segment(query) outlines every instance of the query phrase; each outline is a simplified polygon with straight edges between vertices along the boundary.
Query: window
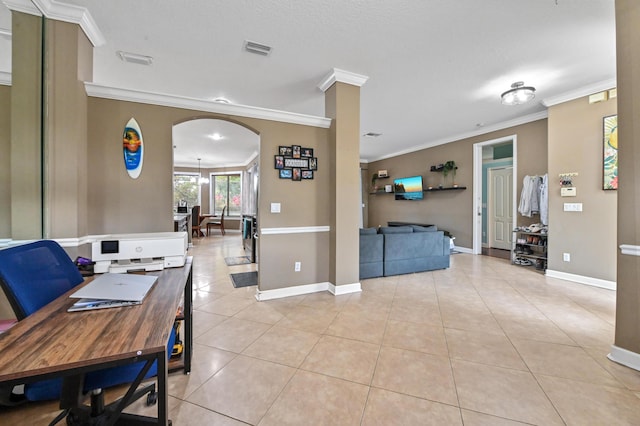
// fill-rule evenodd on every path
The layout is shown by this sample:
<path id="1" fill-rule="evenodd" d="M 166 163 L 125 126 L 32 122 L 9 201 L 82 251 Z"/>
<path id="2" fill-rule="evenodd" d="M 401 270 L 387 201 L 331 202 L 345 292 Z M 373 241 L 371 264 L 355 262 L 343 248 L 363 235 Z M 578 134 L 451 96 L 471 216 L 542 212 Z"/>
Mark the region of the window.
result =
<path id="1" fill-rule="evenodd" d="M 231 174 L 212 175 L 212 191 L 214 191 L 212 199 L 212 210 L 216 215 L 220 215 L 224 206 L 227 206 L 227 210 L 226 215 L 239 217 L 241 214 L 241 173 L 233 173 Z"/>
<path id="2" fill-rule="evenodd" d="M 179 172 L 181 173 L 174 173 L 173 205 L 177 206 L 180 201 L 185 201 L 188 207 L 191 207 L 195 205 L 200 205 L 200 187 L 198 184 L 197 179 L 198 175 L 194 173 Z"/>

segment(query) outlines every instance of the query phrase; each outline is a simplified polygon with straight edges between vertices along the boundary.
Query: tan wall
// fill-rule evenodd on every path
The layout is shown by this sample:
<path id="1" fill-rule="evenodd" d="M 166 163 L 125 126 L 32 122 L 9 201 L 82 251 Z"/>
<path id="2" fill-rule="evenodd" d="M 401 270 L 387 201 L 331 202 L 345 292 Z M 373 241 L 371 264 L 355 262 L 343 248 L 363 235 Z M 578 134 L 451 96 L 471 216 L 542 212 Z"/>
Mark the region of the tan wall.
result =
<path id="1" fill-rule="evenodd" d="M 615 99 L 590 105 L 587 97 L 549 107 L 549 204 L 550 226 L 548 257 L 548 269 L 556 271 L 612 281 L 616 281 L 616 233 L 617 191 L 603 189 L 603 117 L 616 114 L 617 106 Z M 578 173 L 573 182 L 577 190 L 577 197 L 561 197 L 558 174 L 572 172 Z M 583 212 L 563 212 L 564 203 L 583 203 Z M 563 253 L 570 253 L 571 262 L 563 262 Z"/>
<path id="2" fill-rule="evenodd" d="M 426 192 L 422 201 L 395 201 L 393 194 L 368 195 L 368 227 L 386 226 L 388 221 L 406 221 L 436 225 L 441 229 L 448 231 L 456 237 L 455 244 L 461 247 L 472 248 L 473 242 L 473 144 L 513 135 L 517 135 L 518 177 L 518 194 L 520 193 L 524 176 L 528 175 L 543 174 L 547 172 L 547 120 L 539 120 L 534 122 L 446 144 L 391 158 L 373 162 L 368 165 L 368 174 L 362 183 L 370 187 L 372 174 L 378 170 L 387 169 L 390 179 L 378 180 L 378 184 L 393 184 L 393 178 L 422 175 L 425 188 L 429 186 L 437 187 L 442 181 L 442 174 L 429 171 L 430 167 L 453 159 L 458 167 L 455 179 L 458 186 L 466 186 L 467 190 L 435 192 Z M 521 220 L 530 219 L 518 217 L 517 224 Z M 450 176 L 449 180 L 445 186 L 451 186 Z"/>
<path id="3" fill-rule="evenodd" d="M 87 234 L 87 160 L 87 98 L 83 81 L 92 70 L 92 57 L 85 53 L 92 50 L 91 45 L 81 29 L 75 24 L 48 20 L 46 26 L 46 84 L 45 89 L 47 109 L 45 125 L 45 208 L 47 212 L 45 222 L 45 238 L 62 238 L 75 237 Z"/>
<path id="4" fill-rule="evenodd" d="M 189 119 L 200 118 L 228 119 L 247 126 L 260 134 L 260 159 L 261 180 L 258 223 L 261 228 L 323 226 L 329 225 L 329 183 L 327 133 L 326 129 L 262 120 L 223 116 L 181 109 L 89 97 L 88 127 L 89 131 L 88 173 L 89 191 L 88 234 L 173 231 L 172 198 L 172 126 Z M 327 281 L 327 270 L 326 257 L 320 254 L 328 251 L 325 238 L 314 234 L 295 235 L 260 235 L 260 290 L 266 290 L 294 285 Z M 273 167 L 273 157 L 278 151 L 278 145 L 300 145 L 313 148 L 320 167 L 313 180 L 297 182 L 280 179 Z M 128 177 L 122 161 L 121 137 L 124 126 L 131 117 L 135 117 L 141 127 L 145 146 L 145 154 L 142 174 L 135 180 Z M 271 202 L 281 202 L 281 214 L 270 214 Z M 294 261 L 303 261 L 302 272 L 293 273 Z"/>
<path id="5" fill-rule="evenodd" d="M 0 85 L 0 149 L 3 154 L 0 157 L 0 239 L 4 239 L 11 238 L 11 169 L 10 165 L 11 157 L 10 153 L 11 145 L 11 115 L 10 111 L 11 101 L 11 86 Z"/>
<path id="6" fill-rule="evenodd" d="M 640 37 L 640 4 L 635 0 L 616 0 L 617 69 L 619 141 L 619 171 L 617 244 L 640 246 L 640 218 L 638 206 L 640 201 L 640 121 L 640 107 L 637 100 L 640 99 Z M 621 254 L 616 247 L 612 247 L 617 253 L 617 295 L 615 345 L 640 355 L 640 257 Z"/>

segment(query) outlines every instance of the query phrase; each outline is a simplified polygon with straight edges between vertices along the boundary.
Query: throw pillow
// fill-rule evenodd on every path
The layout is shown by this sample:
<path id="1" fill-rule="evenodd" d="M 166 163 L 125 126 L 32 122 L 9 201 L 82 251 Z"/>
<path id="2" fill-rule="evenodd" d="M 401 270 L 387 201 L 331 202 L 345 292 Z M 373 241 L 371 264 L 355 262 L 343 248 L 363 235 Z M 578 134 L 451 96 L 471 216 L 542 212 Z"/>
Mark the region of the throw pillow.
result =
<path id="1" fill-rule="evenodd" d="M 399 226 L 397 227 L 381 227 L 380 229 L 380 233 L 383 234 L 389 234 L 406 233 L 410 233 L 414 232 L 413 228 L 410 226 Z"/>
<path id="2" fill-rule="evenodd" d="M 360 228 L 360 235 L 373 235 L 377 234 L 377 229 L 375 228 Z"/>
<path id="3" fill-rule="evenodd" d="M 414 232 L 434 232 L 438 230 L 437 226 L 435 225 L 431 225 L 426 227 L 422 226 L 415 225 L 411 225 L 411 228 L 412 226 Z"/>

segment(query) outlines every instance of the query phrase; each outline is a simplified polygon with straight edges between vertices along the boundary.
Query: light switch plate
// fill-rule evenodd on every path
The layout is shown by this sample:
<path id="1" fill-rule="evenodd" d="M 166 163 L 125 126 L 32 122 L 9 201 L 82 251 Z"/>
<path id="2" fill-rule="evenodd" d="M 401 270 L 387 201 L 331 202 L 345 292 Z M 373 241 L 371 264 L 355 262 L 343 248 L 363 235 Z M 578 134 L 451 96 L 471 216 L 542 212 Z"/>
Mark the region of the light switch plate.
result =
<path id="1" fill-rule="evenodd" d="M 279 203 L 271 203 L 271 213 L 280 213 L 281 211 L 281 204 Z"/>

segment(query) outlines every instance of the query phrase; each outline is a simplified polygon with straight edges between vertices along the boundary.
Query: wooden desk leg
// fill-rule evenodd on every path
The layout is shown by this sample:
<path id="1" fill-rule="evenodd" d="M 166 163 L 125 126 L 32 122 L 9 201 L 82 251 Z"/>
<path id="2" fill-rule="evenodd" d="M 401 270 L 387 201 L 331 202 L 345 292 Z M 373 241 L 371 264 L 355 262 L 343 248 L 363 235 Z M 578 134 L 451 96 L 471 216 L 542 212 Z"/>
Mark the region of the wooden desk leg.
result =
<path id="1" fill-rule="evenodd" d="M 168 418 L 168 357 L 165 349 L 165 351 L 158 353 L 157 364 L 157 372 L 158 394 L 158 425 L 167 425 L 171 426 L 171 422 Z"/>

